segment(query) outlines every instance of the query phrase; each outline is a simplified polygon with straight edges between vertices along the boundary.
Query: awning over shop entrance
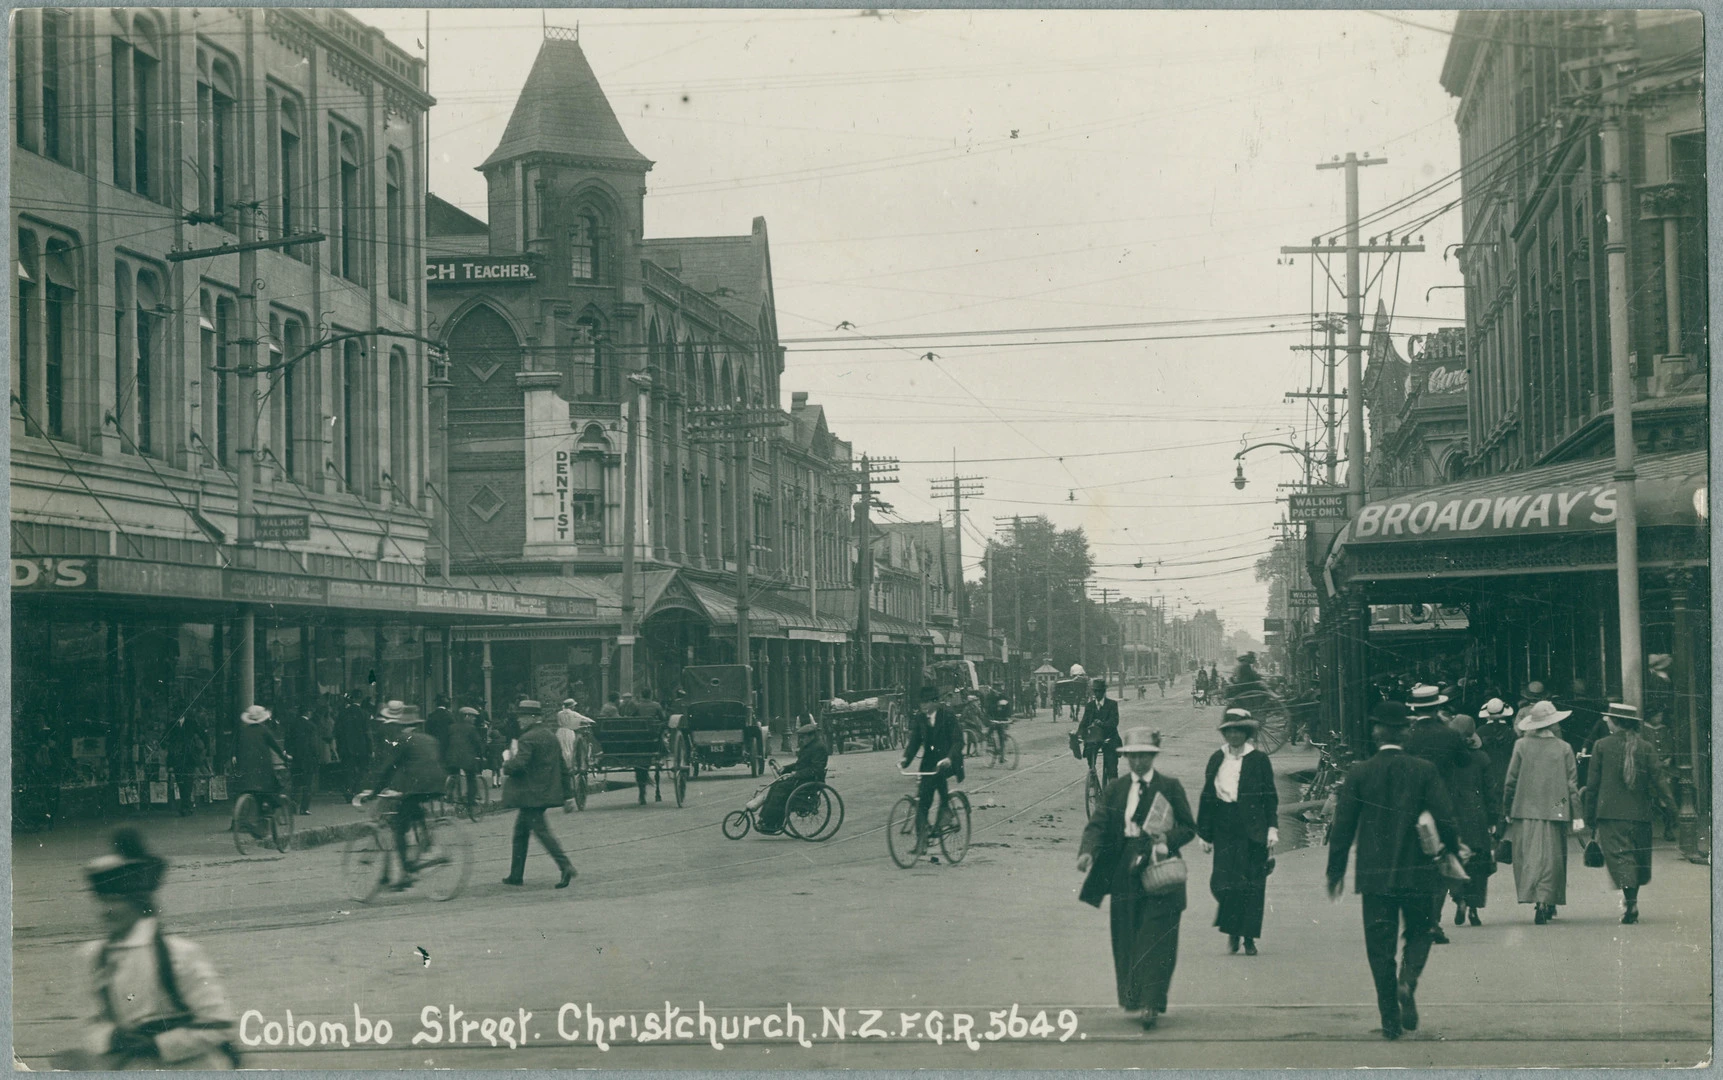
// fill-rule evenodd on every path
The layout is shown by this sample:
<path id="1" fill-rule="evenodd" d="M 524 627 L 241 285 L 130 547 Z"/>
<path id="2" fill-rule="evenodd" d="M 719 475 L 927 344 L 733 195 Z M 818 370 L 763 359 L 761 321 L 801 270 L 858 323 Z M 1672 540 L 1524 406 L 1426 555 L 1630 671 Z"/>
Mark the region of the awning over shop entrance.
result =
<path id="1" fill-rule="evenodd" d="M 1329 592 L 1348 581 L 1462 578 L 1508 573 L 1548 573 L 1612 569 L 1618 490 L 1610 458 L 1551 466 L 1465 481 L 1368 504 L 1342 529 L 1328 555 L 1325 568 Z M 1635 488 L 1643 566 L 1707 559 L 1708 497 L 1707 454 L 1693 453 L 1647 456 L 1637 461 Z"/>

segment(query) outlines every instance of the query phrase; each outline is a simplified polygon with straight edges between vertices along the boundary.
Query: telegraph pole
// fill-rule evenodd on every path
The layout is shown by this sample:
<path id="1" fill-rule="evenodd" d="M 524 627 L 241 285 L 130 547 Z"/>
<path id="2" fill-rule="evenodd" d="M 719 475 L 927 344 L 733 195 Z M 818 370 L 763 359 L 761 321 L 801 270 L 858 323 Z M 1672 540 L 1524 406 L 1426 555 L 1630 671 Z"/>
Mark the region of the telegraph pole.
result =
<path id="1" fill-rule="evenodd" d="M 1425 250 L 1422 244 L 1394 242 L 1361 244 L 1358 168 L 1386 164 L 1387 158 L 1358 157 L 1350 152 L 1345 158 L 1318 164 L 1317 170 L 1344 169 L 1347 222 L 1345 246 L 1321 245 L 1314 240 L 1310 246 L 1282 246 L 1281 254 L 1325 255 L 1342 249 L 1346 257 L 1347 398 L 1348 410 L 1347 450 L 1348 466 L 1348 513 L 1355 515 L 1365 503 L 1364 466 L 1366 453 L 1362 395 L 1363 385 L 1363 285 L 1360 269 L 1361 254 L 1417 253 Z"/>
<path id="2" fill-rule="evenodd" d="M 1104 674 L 1111 685 L 1112 663 L 1112 644 L 1110 637 L 1103 640 L 1103 660 Z M 1110 625 L 1109 606 L 1110 599 L 1119 596 L 1119 591 L 1105 587 L 1098 588 L 1103 604 L 1103 617 Z M 1121 686 L 1121 699 L 1123 694 Z"/>
<path id="3" fill-rule="evenodd" d="M 634 651 L 636 640 L 635 570 L 636 559 L 639 468 L 641 409 L 641 395 L 651 389 L 650 375 L 630 373 L 625 381 L 629 395 L 625 446 L 620 625 L 618 640 L 619 681 L 624 693 L 633 693 L 636 687 L 634 671 Z"/>
<path id="4" fill-rule="evenodd" d="M 961 635 L 969 613 L 963 574 L 962 549 L 962 502 L 965 497 L 978 497 L 984 493 L 982 486 L 983 477 L 958 475 L 956 468 L 957 463 L 954 451 L 952 477 L 932 480 L 932 494 L 934 498 L 951 497 L 952 503 L 956 567 L 956 578 L 954 585 L 958 628 Z"/>
<path id="5" fill-rule="evenodd" d="M 871 529 L 871 509 L 888 509 L 887 504 L 877 501 L 874 485 L 897 483 L 898 460 L 894 458 L 871 458 L 864 454 L 854 478 L 862 490 L 854 512 L 858 536 L 857 597 L 857 667 L 856 684 L 848 689 L 866 689 L 872 686 L 871 653 L 871 609 L 873 574 L 873 561 Z"/>
<path id="6" fill-rule="evenodd" d="M 1613 444 L 1617 511 L 1615 525 L 1622 701 L 1637 708 L 1642 705 L 1640 599 L 1637 536 L 1637 513 L 1633 406 L 1635 391 L 1630 365 L 1629 306 L 1627 291 L 1627 242 L 1624 229 L 1625 200 L 1623 115 L 1627 104 L 1623 75 L 1630 73 L 1636 60 L 1623 12 L 1608 12 L 1606 18 L 1608 47 L 1613 51 L 1602 57 L 1603 115 L 1599 131 L 1602 155 L 1606 230 L 1605 246 L 1608 288 Z"/>
<path id="7" fill-rule="evenodd" d="M 1014 582 L 1013 599 L 1013 636 L 1019 647 L 1023 647 L 1022 596 L 1022 577 L 1020 535 L 1021 529 L 1021 518 L 1016 515 L 1010 518 L 998 517 L 994 518 L 996 528 L 1005 523 L 1010 523 L 1012 531 L 1013 551 L 1012 561 Z"/>
<path id="8" fill-rule="evenodd" d="M 1336 370 L 1338 365 L 1336 350 L 1337 322 L 1331 318 L 1325 318 L 1323 322 L 1326 338 L 1325 346 L 1299 345 L 1292 346 L 1293 351 L 1324 351 L 1325 358 L 1326 389 L 1308 392 L 1290 392 L 1285 395 L 1285 400 L 1302 399 L 1323 400 L 1326 412 L 1324 424 L 1326 439 L 1326 484 L 1331 487 L 1337 483 L 1337 467 L 1336 440 L 1338 425 L 1335 403 L 1348 395 L 1336 393 Z"/>

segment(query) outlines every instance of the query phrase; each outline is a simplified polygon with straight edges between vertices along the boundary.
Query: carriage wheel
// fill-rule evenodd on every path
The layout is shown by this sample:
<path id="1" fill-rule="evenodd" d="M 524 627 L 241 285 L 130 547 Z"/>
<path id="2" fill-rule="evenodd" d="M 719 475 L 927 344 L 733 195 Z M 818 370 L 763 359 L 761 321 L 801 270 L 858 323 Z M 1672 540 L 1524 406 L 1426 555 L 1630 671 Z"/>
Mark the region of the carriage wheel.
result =
<path id="1" fill-rule="evenodd" d="M 1270 755 L 1286 744 L 1289 717 L 1287 711 L 1281 706 L 1273 706 L 1260 713 L 1253 713 L 1253 717 L 1260 722 L 1260 729 L 1255 737 L 1257 748 Z"/>
<path id="2" fill-rule="evenodd" d="M 671 764 L 674 794 L 676 803 L 679 808 L 684 805 L 692 756 L 686 738 L 678 738 L 674 743 Z"/>

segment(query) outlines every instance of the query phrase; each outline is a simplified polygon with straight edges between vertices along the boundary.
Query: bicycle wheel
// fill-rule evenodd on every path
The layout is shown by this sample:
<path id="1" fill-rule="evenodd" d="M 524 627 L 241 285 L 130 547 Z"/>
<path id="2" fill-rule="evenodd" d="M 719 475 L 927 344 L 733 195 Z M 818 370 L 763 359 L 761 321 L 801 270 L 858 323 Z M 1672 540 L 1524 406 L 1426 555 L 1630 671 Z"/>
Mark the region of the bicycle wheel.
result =
<path id="1" fill-rule="evenodd" d="M 916 840 L 916 824 L 917 802 L 915 796 L 905 795 L 896 802 L 889 813 L 886 834 L 888 850 L 893 861 L 898 867 L 907 869 L 913 866 L 919 857 L 914 851 Z"/>
<path id="2" fill-rule="evenodd" d="M 469 878 L 473 863 L 474 856 L 471 836 L 448 820 L 440 820 L 433 823 L 437 840 L 436 854 L 420 866 L 418 878 L 428 897 L 435 902 L 444 902 L 459 895 Z"/>
<path id="3" fill-rule="evenodd" d="M 737 810 L 727 814 L 723 820 L 721 828 L 725 837 L 734 840 L 738 840 L 746 836 L 752 827 L 752 816 L 745 810 Z"/>
<path id="4" fill-rule="evenodd" d="M 285 853 L 291 846 L 296 824 L 296 814 L 291 803 L 285 800 L 277 803 L 271 816 L 270 828 L 273 844 L 278 852 Z"/>
<path id="5" fill-rule="evenodd" d="M 234 843 L 239 854 L 246 857 L 258 845 L 260 825 L 258 804 L 254 795 L 242 793 L 235 802 L 231 822 L 231 830 Z"/>
<path id="6" fill-rule="evenodd" d="M 1014 738 L 1007 734 L 1004 738 L 1003 758 L 1002 763 L 1007 770 L 1015 770 L 1019 763 L 1019 750 Z"/>
<path id="7" fill-rule="evenodd" d="M 482 816 L 489 801 L 490 786 L 488 780 L 481 774 L 471 778 L 472 793 L 470 798 L 463 799 L 463 811 L 470 820 L 476 823 Z"/>
<path id="8" fill-rule="evenodd" d="M 832 806 L 823 793 L 824 785 L 813 781 L 798 786 L 792 791 L 786 804 L 785 829 L 792 837 L 808 840 L 816 839 L 825 828 L 831 817 Z"/>
<path id="9" fill-rule="evenodd" d="M 954 865 L 961 862 L 968 851 L 971 827 L 969 801 L 963 792 L 950 792 L 947 808 L 952 820 L 940 834 L 939 845 L 949 864 Z"/>
<path id="10" fill-rule="evenodd" d="M 821 784 L 821 795 L 830 805 L 830 813 L 824 826 L 817 834 L 801 836 L 805 840 L 819 842 L 834 836 L 841 826 L 845 815 L 845 807 L 842 799 L 836 790 L 828 785 Z"/>
<path id="11" fill-rule="evenodd" d="M 349 839 L 343 849 L 341 868 L 342 879 L 349 897 L 361 903 L 369 903 L 381 889 L 388 874 L 391 858 L 388 846 L 389 842 L 380 829 L 374 828 Z"/>

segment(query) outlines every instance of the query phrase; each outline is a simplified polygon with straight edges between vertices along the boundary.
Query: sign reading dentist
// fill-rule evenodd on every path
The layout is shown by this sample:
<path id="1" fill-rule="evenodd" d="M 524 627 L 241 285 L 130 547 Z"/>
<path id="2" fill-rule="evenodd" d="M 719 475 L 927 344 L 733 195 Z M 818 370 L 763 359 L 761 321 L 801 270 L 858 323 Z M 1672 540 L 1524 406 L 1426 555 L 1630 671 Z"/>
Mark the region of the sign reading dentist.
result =
<path id="1" fill-rule="evenodd" d="M 504 257 L 480 257 L 428 260 L 425 268 L 427 285 L 468 285 L 481 283 L 502 284 L 519 284 L 532 283 L 537 280 L 535 268 L 531 262 L 520 256 Z"/>

